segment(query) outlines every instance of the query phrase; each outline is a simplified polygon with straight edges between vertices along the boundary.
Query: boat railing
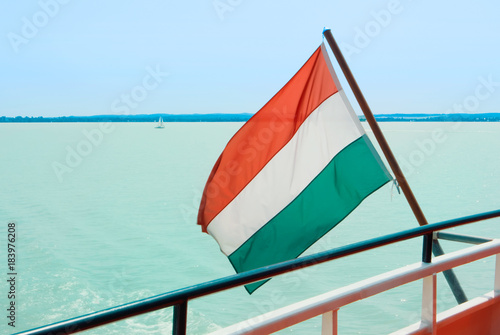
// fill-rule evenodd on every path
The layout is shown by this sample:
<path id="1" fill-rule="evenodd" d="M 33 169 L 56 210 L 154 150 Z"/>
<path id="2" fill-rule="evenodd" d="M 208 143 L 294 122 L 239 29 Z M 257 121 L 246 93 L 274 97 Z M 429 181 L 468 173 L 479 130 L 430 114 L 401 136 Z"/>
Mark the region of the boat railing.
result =
<path id="1" fill-rule="evenodd" d="M 354 301 L 418 279 L 424 279 L 424 285 L 422 301 L 422 324 L 431 326 L 436 323 L 435 297 L 436 293 L 436 273 L 489 256 L 497 255 L 493 299 L 498 297 L 500 288 L 500 241 L 449 233 L 440 231 L 447 229 L 493 218 L 500 217 L 500 210 L 492 211 L 426 225 L 374 238 L 291 260 L 180 289 L 96 312 L 22 332 L 16 334 L 70 334 L 101 326 L 124 319 L 174 306 L 172 334 L 185 334 L 187 322 L 187 306 L 189 301 L 194 299 L 283 274 L 380 247 L 423 236 L 422 262 L 399 269 L 356 283 L 263 315 L 257 321 L 249 320 L 222 330 L 218 333 L 247 333 L 262 334 L 276 331 L 318 315 L 323 315 L 323 334 L 336 334 L 336 310 L 341 307 Z M 479 245 L 431 259 L 434 238 L 439 238 L 475 244 Z"/>
<path id="2" fill-rule="evenodd" d="M 347 305 L 370 297 L 417 280 L 423 279 L 421 321 L 390 335 L 427 334 L 435 334 L 439 323 L 446 322 L 450 323 L 452 319 L 458 319 L 464 305 L 476 306 L 480 303 L 490 305 L 500 302 L 500 242 L 500 238 L 483 242 L 479 245 L 440 256 L 434 259 L 432 263 L 416 263 L 378 275 L 344 287 L 292 304 L 238 323 L 209 334 L 213 335 L 240 334 L 269 334 L 289 327 L 317 316 L 322 316 L 322 335 L 336 335 L 338 330 L 338 322 L 337 317 L 339 309 Z M 479 299 L 474 299 L 464 303 L 454 311 L 438 315 L 436 306 L 437 284 L 436 277 L 438 273 L 493 255 L 497 255 L 495 281 L 492 285 L 493 291 L 487 293 Z M 476 332 L 463 332 L 460 334 L 472 334 Z M 443 332 L 447 334 L 456 334 L 453 332 Z"/>

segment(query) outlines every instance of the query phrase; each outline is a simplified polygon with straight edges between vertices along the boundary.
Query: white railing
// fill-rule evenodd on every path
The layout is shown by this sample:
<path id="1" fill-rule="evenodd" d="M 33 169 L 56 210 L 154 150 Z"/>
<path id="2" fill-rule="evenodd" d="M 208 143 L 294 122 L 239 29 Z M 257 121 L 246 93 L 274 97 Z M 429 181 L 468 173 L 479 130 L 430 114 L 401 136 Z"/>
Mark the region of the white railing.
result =
<path id="1" fill-rule="evenodd" d="M 497 239 L 434 258 L 431 263 L 417 263 L 382 274 L 302 301 L 230 326 L 212 333 L 212 335 L 233 334 L 269 334 L 299 323 L 316 316 L 322 315 L 322 335 L 337 335 L 337 311 L 342 307 L 349 304 L 417 280 L 423 279 L 422 307 L 421 322 L 393 334 L 408 334 L 417 333 L 425 327 L 425 334 L 435 334 L 437 322 L 458 311 L 468 306 L 472 308 L 480 301 L 500 301 L 500 240 Z M 492 283 L 493 291 L 480 298 L 458 306 L 455 312 L 444 312 L 440 320 L 436 314 L 436 275 L 441 272 L 462 265 L 494 255 L 496 255 L 495 281 Z"/>

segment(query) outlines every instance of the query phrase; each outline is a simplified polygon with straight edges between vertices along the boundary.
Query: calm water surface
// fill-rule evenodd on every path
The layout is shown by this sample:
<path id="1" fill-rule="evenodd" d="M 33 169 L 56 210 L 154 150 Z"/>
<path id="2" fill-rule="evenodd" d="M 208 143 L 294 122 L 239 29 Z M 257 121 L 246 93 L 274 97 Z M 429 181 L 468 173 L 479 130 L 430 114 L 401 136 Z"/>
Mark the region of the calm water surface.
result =
<path id="1" fill-rule="evenodd" d="M 242 124 L 238 123 L 173 123 L 160 130 L 147 123 L 114 123 L 107 127 L 94 123 L 56 123 L 52 124 L 0 124 L 0 218 L 2 277 L 6 277 L 6 250 L 7 222 L 15 222 L 17 226 L 17 317 L 15 330 L 8 326 L 3 312 L 0 333 L 11 333 L 73 317 L 232 274 L 232 268 L 214 240 L 201 232 L 195 222 L 201 192 L 213 165 L 226 143 Z M 500 123 L 410 123 L 381 123 L 382 128 L 412 187 L 429 221 L 433 222 L 500 208 Z M 190 302 L 188 315 L 188 334 L 202 334 L 326 291 L 420 260 L 421 240 L 415 240 L 358 255 L 273 279 L 251 296 L 241 288 Z M 388 184 L 366 200 L 355 212 L 306 252 L 311 253 L 416 226 L 405 199 Z M 419 320 L 421 283 L 417 282 L 345 307 L 339 311 L 340 334 L 385 334 Z M 170 334 L 172 310 L 167 309 L 93 330 L 87 334 Z M 458 268 L 457 273 L 468 295 L 472 297 L 493 289 L 493 259 Z M 491 220 L 473 226 L 457 228 L 456 232 L 500 238 L 500 220 Z M 438 307 L 440 311 L 454 306 L 454 300 L 443 279 L 439 276 Z M 281 332 L 303 334 L 319 333 L 321 320 L 317 318 Z M 5 280 L 1 280 L 0 291 L 2 311 L 6 309 L 8 288 Z M 457 250 L 461 245 L 443 242 L 444 251 Z"/>

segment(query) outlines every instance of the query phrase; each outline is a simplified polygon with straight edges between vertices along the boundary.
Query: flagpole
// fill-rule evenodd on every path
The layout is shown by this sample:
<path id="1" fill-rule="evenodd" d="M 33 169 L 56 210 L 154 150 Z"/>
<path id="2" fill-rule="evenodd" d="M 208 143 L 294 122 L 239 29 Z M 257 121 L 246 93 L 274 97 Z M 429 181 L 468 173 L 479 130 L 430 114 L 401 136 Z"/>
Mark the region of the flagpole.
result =
<path id="1" fill-rule="evenodd" d="M 391 168 L 399 185 L 405 196 L 420 226 L 426 225 L 428 223 L 410 187 L 392 152 L 373 114 L 347 64 L 332 34 L 330 29 L 326 29 L 323 33 L 331 48 L 336 58 L 338 63 L 344 74 L 362 110 L 365 117 Z"/>
<path id="2" fill-rule="evenodd" d="M 427 220 L 416 199 L 385 138 L 374 116 L 351 71 L 332 34 L 330 29 L 324 29 L 323 34 L 329 44 L 332 51 L 336 58 L 339 65 L 342 70 L 363 113 L 377 141 L 393 172 L 398 184 L 406 198 L 415 217 L 420 226 L 428 225 Z M 456 299 L 459 304 L 463 302 L 467 301 L 465 294 L 453 272 L 450 270 L 445 276 L 454 294 Z M 438 247 L 433 249 L 434 254 L 438 255 L 442 251 L 437 240 L 433 244 Z"/>

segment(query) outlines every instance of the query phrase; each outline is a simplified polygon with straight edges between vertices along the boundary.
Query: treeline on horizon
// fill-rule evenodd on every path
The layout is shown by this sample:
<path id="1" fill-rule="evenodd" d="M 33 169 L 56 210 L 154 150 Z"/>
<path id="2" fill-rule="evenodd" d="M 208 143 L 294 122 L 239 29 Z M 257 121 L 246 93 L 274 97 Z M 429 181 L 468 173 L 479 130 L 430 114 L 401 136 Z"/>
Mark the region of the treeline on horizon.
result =
<path id="1" fill-rule="evenodd" d="M 186 114 L 182 115 L 168 114 L 134 115 L 106 115 L 84 116 L 36 117 L 20 116 L 12 117 L 0 116 L 0 123 L 39 123 L 43 122 L 47 123 L 56 122 L 157 122 L 160 117 L 166 122 L 244 122 L 251 118 L 254 114 L 246 113 L 239 114 Z M 500 121 L 500 113 L 483 113 L 479 114 L 379 114 L 374 117 L 380 122 L 483 122 L 496 122 Z M 359 116 L 361 121 L 365 121 L 365 116 Z"/>
<path id="2" fill-rule="evenodd" d="M 105 115 L 83 116 L 71 116 L 49 117 L 30 117 L 26 116 L 6 117 L 4 116 L 0 117 L 0 122 L 82 122 L 158 122 L 160 117 L 162 118 L 164 122 L 230 122 L 247 121 L 253 114 L 241 114 L 185 114 L 181 115 L 171 114 L 132 115 Z"/>

